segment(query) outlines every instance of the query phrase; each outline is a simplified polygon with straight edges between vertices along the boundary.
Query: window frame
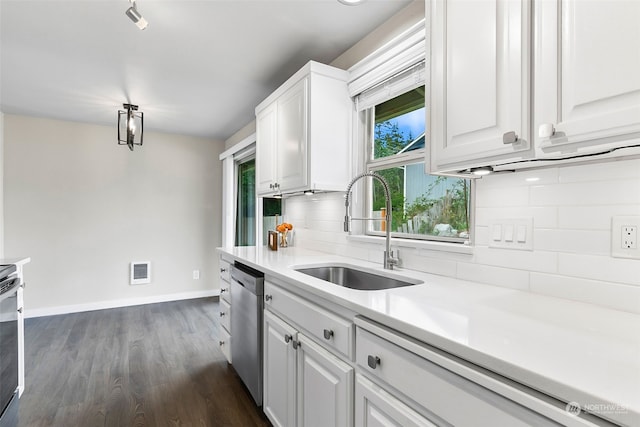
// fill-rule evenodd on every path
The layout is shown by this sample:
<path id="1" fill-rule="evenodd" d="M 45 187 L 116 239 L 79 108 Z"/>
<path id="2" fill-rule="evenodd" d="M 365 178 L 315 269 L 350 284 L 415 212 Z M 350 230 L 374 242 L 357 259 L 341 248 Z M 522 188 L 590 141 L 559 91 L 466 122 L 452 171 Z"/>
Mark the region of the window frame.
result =
<path id="1" fill-rule="evenodd" d="M 364 125 L 360 131 L 362 137 L 357 139 L 365 146 L 362 151 L 364 155 L 364 167 L 366 172 L 374 172 L 395 167 L 401 167 L 426 162 L 426 148 L 419 149 L 395 155 L 377 159 L 373 158 L 374 145 L 375 119 L 374 106 L 358 113 L 363 117 L 360 122 Z M 391 230 L 391 238 L 409 240 L 442 242 L 456 244 L 470 245 L 473 236 L 475 180 L 468 178 L 469 184 L 469 237 L 465 238 L 411 233 L 403 233 Z M 364 216 L 370 216 L 373 202 L 373 180 L 367 180 L 364 195 Z M 363 227 L 362 233 L 367 236 L 386 236 L 385 232 L 373 230 L 371 221 Z"/>
<path id="2" fill-rule="evenodd" d="M 425 124 L 425 148 L 382 159 L 373 159 L 374 109 L 369 105 L 363 110 L 358 104 L 358 96 L 414 68 L 421 63 L 425 64 L 425 77 L 423 82 L 412 87 L 418 87 L 424 84 L 426 101 L 430 98 L 429 78 L 430 58 L 426 54 L 429 41 L 429 34 L 426 30 L 427 15 L 424 20 L 417 23 L 370 55 L 359 62 L 349 69 L 350 74 L 349 91 L 355 102 L 354 121 L 354 139 L 356 143 L 354 150 L 353 167 L 356 172 L 374 171 L 391 167 L 423 162 L 426 174 L 427 151 L 429 146 L 429 119 L 428 110 Z M 423 234 L 398 233 L 392 230 L 390 234 L 397 246 L 431 248 L 454 252 L 469 253 L 474 243 L 475 235 L 475 179 L 469 179 L 469 197 L 468 238 L 436 236 Z M 361 217 L 367 217 L 371 212 L 373 193 L 373 180 L 367 178 L 362 186 L 364 190 L 360 193 L 354 186 L 351 207 L 353 212 Z M 354 221 L 349 238 L 358 241 L 375 241 L 386 234 L 383 232 L 371 230 L 370 221 Z M 390 99 L 413 89 L 408 87 L 386 99 Z M 428 109 L 428 101 L 424 105 Z M 377 101 L 376 105 L 380 103 L 385 101 Z"/>

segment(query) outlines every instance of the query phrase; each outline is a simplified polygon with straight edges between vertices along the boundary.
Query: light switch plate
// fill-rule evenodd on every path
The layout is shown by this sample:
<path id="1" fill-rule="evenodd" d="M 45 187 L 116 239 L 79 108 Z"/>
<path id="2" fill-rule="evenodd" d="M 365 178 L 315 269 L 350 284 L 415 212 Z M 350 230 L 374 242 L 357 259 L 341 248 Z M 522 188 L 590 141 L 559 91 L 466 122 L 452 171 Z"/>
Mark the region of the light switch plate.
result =
<path id="1" fill-rule="evenodd" d="M 640 222 L 640 216 L 612 216 L 611 237 L 611 256 L 618 258 L 640 259 L 640 245 L 637 240 L 639 234 Z"/>
<path id="2" fill-rule="evenodd" d="M 498 219 L 491 221 L 489 225 L 492 237 L 489 241 L 489 247 L 494 248 L 498 248 L 533 251 L 533 217 L 526 218 Z"/>

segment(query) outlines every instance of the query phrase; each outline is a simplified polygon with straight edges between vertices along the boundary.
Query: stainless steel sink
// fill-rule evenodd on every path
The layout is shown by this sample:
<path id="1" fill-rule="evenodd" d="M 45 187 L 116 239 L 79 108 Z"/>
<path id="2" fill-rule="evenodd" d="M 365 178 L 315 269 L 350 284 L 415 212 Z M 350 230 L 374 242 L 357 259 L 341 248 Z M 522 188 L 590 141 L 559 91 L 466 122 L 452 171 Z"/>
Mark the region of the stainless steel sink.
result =
<path id="1" fill-rule="evenodd" d="M 337 285 L 353 289 L 362 290 L 380 290 L 420 284 L 422 281 L 391 274 L 382 274 L 372 271 L 368 271 L 359 267 L 337 264 L 335 265 L 303 266 L 295 267 L 294 270 Z"/>

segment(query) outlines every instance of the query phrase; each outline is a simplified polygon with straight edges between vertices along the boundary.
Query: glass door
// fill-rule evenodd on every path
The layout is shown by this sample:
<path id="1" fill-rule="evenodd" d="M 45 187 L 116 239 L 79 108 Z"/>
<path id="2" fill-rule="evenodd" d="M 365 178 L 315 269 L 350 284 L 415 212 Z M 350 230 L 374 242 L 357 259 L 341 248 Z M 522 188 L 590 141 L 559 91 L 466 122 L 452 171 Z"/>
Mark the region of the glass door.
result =
<path id="1" fill-rule="evenodd" d="M 255 176 L 255 157 L 248 159 L 243 159 L 236 163 L 237 177 L 237 198 L 236 221 L 235 246 L 254 246 L 256 233 L 256 199 Z"/>

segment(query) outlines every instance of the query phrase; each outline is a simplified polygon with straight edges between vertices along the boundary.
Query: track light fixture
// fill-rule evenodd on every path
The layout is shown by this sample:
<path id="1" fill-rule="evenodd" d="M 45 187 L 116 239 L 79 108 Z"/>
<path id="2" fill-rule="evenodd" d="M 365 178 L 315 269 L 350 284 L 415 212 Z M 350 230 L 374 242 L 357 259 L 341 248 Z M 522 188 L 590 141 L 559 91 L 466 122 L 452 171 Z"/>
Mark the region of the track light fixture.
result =
<path id="1" fill-rule="evenodd" d="M 144 30 L 148 25 L 148 23 L 142 16 L 138 11 L 136 5 L 135 0 L 129 0 L 132 6 L 125 12 L 128 17 L 137 25 L 140 30 Z"/>
<path id="2" fill-rule="evenodd" d="M 138 106 L 126 103 L 122 105 L 125 110 L 118 110 L 118 145 L 127 145 L 132 152 L 135 145 L 143 146 L 143 119 L 144 113 L 138 110 Z"/>

